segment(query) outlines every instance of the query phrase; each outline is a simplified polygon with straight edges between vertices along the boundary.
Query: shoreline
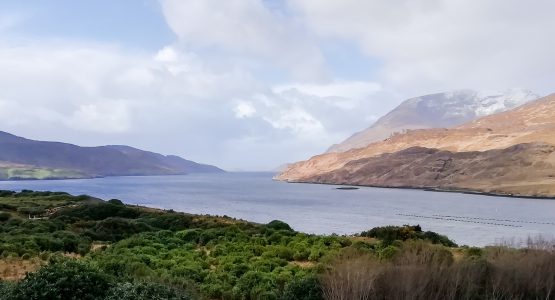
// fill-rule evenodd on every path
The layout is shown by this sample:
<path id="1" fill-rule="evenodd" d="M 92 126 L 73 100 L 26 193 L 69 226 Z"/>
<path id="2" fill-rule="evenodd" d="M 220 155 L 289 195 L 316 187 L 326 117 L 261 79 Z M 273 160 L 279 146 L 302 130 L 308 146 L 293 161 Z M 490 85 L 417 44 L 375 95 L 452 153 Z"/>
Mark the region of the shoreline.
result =
<path id="1" fill-rule="evenodd" d="M 0 179 L 0 182 L 22 182 L 27 181 L 31 182 L 40 181 L 53 181 L 76 180 L 87 180 L 107 178 L 112 178 L 125 177 L 123 178 L 132 177 L 161 177 L 182 176 L 196 174 L 225 174 L 231 172 L 225 171 L 221 172 L 194 172 L 190 173 L 170 174 L 143 174 L 135 175 L 137 174 L 131 175 L 96 175 L 88 177 L 60 177 L 38 178 L 20 178 Z"/>
<path id="2" fill-rule="evenodd" d="M 503 193 L 487 192 L 483 192 L 475 190 L 458 188 L 423 187 L 405 186 L 384 186 L 370 185 L 350 184 L 328 183 L 317 182 L 303 181 L 297 181 L 281 180 L 273 178 L 274 181 L 279 181 L 287 183 L 308 184 L 316 184 L 333 186 L 346 187 L 364 187 L 386 189 L 416 190 L 435 192 L 454 193 L 495 197 L 515 198 L 522 199 L 550 200 L 555 200 L 555 196 L 530 196 L 509 194 Z"/>

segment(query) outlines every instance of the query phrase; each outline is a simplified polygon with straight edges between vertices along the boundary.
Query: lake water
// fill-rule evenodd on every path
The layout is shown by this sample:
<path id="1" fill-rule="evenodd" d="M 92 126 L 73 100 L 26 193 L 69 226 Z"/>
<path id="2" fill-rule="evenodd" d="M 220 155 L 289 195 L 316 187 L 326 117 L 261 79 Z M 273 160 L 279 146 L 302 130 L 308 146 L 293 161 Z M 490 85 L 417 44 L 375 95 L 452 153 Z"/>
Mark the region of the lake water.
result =
<path id="1" fill-rule="evenodd" d="M 447 235 L 460 244 L 481 246 L 512 240 L 516 242 L 540 235 L 552 239 L 555 232 L 555 200 L 524 199 L 400 189 L 362 188 L 355 190 L 337 190 L 335 185 L 293 184 L 273 181 L 271 173 L 227 173 L 223 174 L 195 174 L 179 176 L 127 177 L 114 177 L 84 180 L 0 182 L 0 189 L 18 190 L 22 189 L 64 191 L 73 194 L 86 194 L 104 199 L 116 198 L 128 203 L 199 214 L 224 215 L 262 223 L 277 219 L 283 220 L 299 231 L 323 234 L 351 234 L 382 225 L 420 224 L 424 230 L 431 230 Z"/>

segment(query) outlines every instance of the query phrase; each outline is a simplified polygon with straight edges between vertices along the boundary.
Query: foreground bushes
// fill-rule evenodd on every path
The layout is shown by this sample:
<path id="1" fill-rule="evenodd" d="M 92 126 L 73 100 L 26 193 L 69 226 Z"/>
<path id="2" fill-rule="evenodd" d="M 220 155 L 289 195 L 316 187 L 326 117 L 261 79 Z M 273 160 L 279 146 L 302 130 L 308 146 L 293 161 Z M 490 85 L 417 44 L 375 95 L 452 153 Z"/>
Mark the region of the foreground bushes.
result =
<path id="1" fill-rule="evenodd" d="M 62 259 L 53 262 L 34 273 L 28 274 L 22 281 L 15 283 L 4 283 L 0 285 L 1 298 L 7 300 L 96 300 L 100 299 L 111 300 L 148 300 L 167 299 L 186 300 L 192 298 L 184 291 L 179 291 L 163 285 L 137 282 L 120 282 L 114 277 L 109 276 L 103 273 L 98 269 L 87 263 L 73 260 Z"/>
<path id="2" fill-rule="evenodd" d="M 273 221 L 266 225 L 249 223 L 228 218 L 201 216 L 127 206 L 117 200 L 103 202 L 86 197 L 73 197 L 66 194 L 37 192 L 12 193 L 0 191 L 0 209 L 7 211 L 0 214 L 0 251 L 4 257 L 18 256 L 21 260 L 31 258 L 45 265 L 49 258 L 55 257 L 49 264 L 15 283 L 0 282 L 0 298 L 9 300 L 32 299 L 102 299 L 106 300 L 149 299 L 220 299 L 239 300 L 270 299 L 289 300 L 346 299 L 554 299 L 555 275 L 554 244 L 545 242 L 531 243 L 526 250 L 506 247 L 472 248 L 451 248 L 456 245 L 446 237 L 433 232 L 425 232 L 417 225 L 377 227 L 353 237 L 309 235 L 297 232 L 284 222 Z M 20 207 L 35 208 L 51 212 L 49 219 L 29 220 L 21 212 Z M 52 252 L 63 252 L 80 260 L 59 259 L 61 255 Z"/>
<path id="3" fill-rule="evenodd" d="M 274 221 L 268 226 L 245 228 L 234 225 L 205 229 L 194 228 L 176 232 L 168 231 L 160 231 L 139 234 L 115 244 L 104 251 L 90 255 L 90 259 L 96 263 L 104 272 L 121 278 L 128 277 L 147 281 L 154 280 L 161 280 L 176 286 L 195 286 L 206 299 L 321 299 L 320 286 L 316 276 L 316 265 L 323 256 L 330 256 L 349 245 L 346 237 L 328 237 L 302 234 L 291 230 L 285 223 Z M 312 252 L 313 261 L 309 261 Z"/>
<path id="4" fill-rule="evenodd" d="M 333 263 L 331 268 L 322 278 L 324 299 L 406 299 L 410 300 L 477 299 L 555 299 L 555 254 L 554 250 L 523 249 L 519 250 L 503 247 L 493 247 L 485 249 L 479 256 L 469 254 L 455 262 L 452 253 L 440 246 L 431 245 L 421 241 L 412 241 L 404 244 L 396 255 L 389 261 L 385 261 L 365 252 L 353 252 L 343 253 Z"/>
<path id="5" fill-rule="evenodd" d="M 370 230 L 358 234 L 363 237 L 367 237 L 376 238 L 382 241 L 383 244 L 390 245 L 395 241 L 418 240 L 425 240 L 435 244 L 441 244 L 448 247 L 456 247 L 457 245 L 447 237 L 431 231 L 423 231 L 419 225 L 412 226 L 410 225 L 406 225 L 402 226 L 394 226 L 376 227 Z"/>

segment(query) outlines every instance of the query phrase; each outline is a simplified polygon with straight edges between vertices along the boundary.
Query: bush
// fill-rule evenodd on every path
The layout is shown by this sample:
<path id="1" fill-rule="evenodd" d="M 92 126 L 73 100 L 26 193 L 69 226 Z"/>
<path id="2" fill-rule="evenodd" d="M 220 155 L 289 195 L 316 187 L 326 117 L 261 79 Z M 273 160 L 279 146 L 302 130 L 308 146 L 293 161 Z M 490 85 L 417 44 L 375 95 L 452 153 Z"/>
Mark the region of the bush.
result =
<path id="1" fill-rule="evenodd" d="M 64 209 L 55 216 L 59 217 L 63 216 L 73 218 L 84 220 L 103 220 L 112 217 L 116 217 L 134 219 L 139 216 L 139 212 L 135 209 L 125 206 L 108 202 L 102 202 L 98 203 L 94 203 L 82 205 L 76 207 Z"/>
<path id="2" fill-rule="evenodd" d="M 13 295 L 16 284 L 13 282 L 4 281 L 0 280 L 0 295 L 6 299 L 13 299 L 14 296 Z"/>
<path id="3" fill-rule="evenodd" d="M 146 224 L 123 218 L 115 217 L 111 217 L 100 221 L 96 223 L 94 227 L 87 233 L 93 240 L 112 241 L 117 241 L 129 237 L 134 234 L 147 231 L 151 231 L 153 229 Z"/>
<path id="4" fill-rule="evenodd" d="M 318 280 L 315 276 L 308 276 L 304 277 L 298 278 L 286 285 L 283 293 L 282 300 L 318 300 L 322 299 L 322 290 L 320 284 Z"/>
<path id="5" fill-rule="evenodd" d="M 124 204 L 121 200 L 117 199 L 112 199 L 108 201 L 108 203 L 121 206 L 124 206 Z"/>
<path id="6" fill-rule="evenodd" d="M 104 300 L 188 300 L 193 298 L 189 294 L 184 291 L 179 291 L 166 286 L 154 283 L 132 283 L 128 282 L 118 284 L 109 291 L 109 295 Z"/>
<path id="7" fill-rule="evenodd" d="M 4 222 L 8 221 L 11 217 L 11 214 L 6 212 L 0 212 L 0 222 Z"/>
<path id="8" fill-rule="evenodd" d="M 0 197 L 10 197 L 12 196 L 17 193 L 15 191 L 5 190 L 0 190 Z"/>
<path id="9" fill-rule="evenodd" d="M 412 226 L 410 225 L 405 225 L 401 226 L 394 226 L 376 227 L 368 231 L 360 233 L 360 236 L 380 239 L 385 246 L 391 245 L 395 240 L 404 241 L 411 239 L 422 240 L 426 240 L 436 244 L 441 244 L 450 247 L 457 247 L 456 243 L 450 240 L 445 236 L 429 231 L 423 232 L 419 225 Z"/>
<path id="10" fill-rule="evenodd" d="M 14 289 L 12 299 L 17 300 L 52 300 L 56 299 L 73 300 L 86 300 L 103 299 L 112 285 L 110 283 L 112 279 L 102 273 L 98 270 L 82 262 L 71 260 L 62 260 L 43 267 L 36 272 L 28 274 Z"/>
<path id="11" fill-rule="evenodd" d="M 484 251 L 480 248 L 475 247 L 471 247 L 465 250 L 465 256 L 470 257 L 476 258 L 478 257 L 482 257 L 484 253 Z"/>
<path id="12" fill-rule="evenodd" d="M 192 222 L 192 217 L 188 215 L 177 213 L 164 213 L 164 214 L 153 216 L 155 217 L 147 218 L 143 219 L 144 222 L 153 227 L 165 230 L 177 231 L 182 230 L 189 228 Z"/>
<path id="13" fill-rule="evenodd" d="M 383 260 L 389 260 L 393 258 L 399 251 L 400 250 L 396 247 L 392 245 L 390 245 L 380 250 L 378 253 L 379 258 Z"/>
<path id="14" fill-rule="evenodd" d="M 286 223 L 282 221 L 278 220 L 274 220 L 270 222 L 265 226 L 268 228 L 276 230 L 280 230 L 293 231 L 293 229 Z"/>

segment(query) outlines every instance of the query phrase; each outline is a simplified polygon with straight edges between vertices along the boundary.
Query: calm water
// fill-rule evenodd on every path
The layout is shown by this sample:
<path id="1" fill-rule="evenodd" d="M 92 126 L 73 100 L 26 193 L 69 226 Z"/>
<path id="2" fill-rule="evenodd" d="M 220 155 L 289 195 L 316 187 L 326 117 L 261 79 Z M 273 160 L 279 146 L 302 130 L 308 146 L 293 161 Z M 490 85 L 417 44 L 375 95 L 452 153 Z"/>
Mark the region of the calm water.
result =
<path id="1" fill-rule="evenodd" d="M 23 189 L 65 191 L 74 194 L 87 194 L 106 199 L 117 198 L 129 203 L 200 214 L 225 215 L 262 223 L 277 219 L 285 221 L 297 230 L 311 233 L 332 234 L 345 234 L 358 232 L 382 225 L 420 224 L 426 230 L 431 230 L 447 235 L 458 243 L 479 246 L 510 240 L 518 241 L 529 236 L 541 236 L 553 238 L 555 231 L 555 200 L 522 199 L 395 189 L 363 188 L 356 190 L 338 190 L 333 186 L 326 185 L 294 184 L 272 181 L 270 173 L 229 173 L 225 174 L 200 174 L 180 176 L 150 177 L 116 177 L 86 180 L 0 182 L 0 189 Z"/>

